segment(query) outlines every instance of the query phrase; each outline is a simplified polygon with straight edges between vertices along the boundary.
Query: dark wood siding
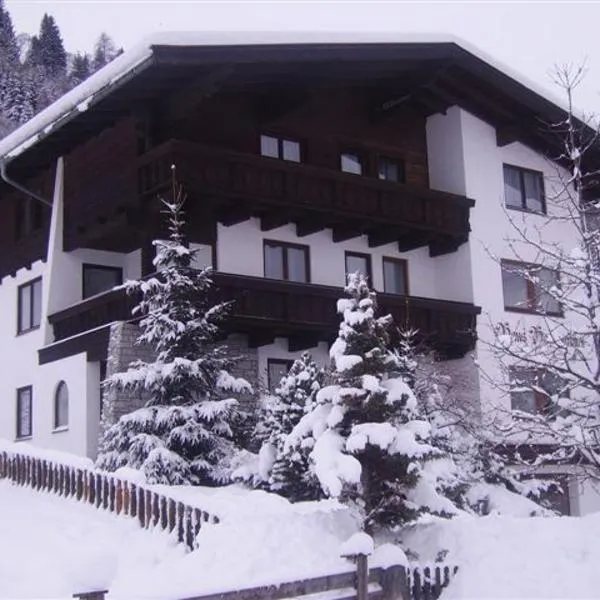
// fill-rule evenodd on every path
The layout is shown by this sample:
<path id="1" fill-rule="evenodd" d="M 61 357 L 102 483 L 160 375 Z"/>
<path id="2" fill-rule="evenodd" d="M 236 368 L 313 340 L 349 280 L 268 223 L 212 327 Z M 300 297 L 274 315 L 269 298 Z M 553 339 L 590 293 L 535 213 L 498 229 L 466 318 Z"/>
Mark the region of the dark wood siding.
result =
<path id="1" fill-rule="evenodd" d="M 132 117 L 120 121 L 110 128 L 78 147 L 65 158 L 65 188 L 64 192 L 65 216 L 65 249 L 72 249 L 82 244 L 89 243 L 89 237 L 83 237 L 84 232 L 101 224 L 114 220 L 137 204 L 136 140 L 135 122 Z"/>
<path id="2" fill-rule="evenodd" d="M 51 210 L 48 206 L 44 205 L 3 183 L 0 189 L 0 279 L 7 275 L 14 275 L 19 268 L 28 267 L 37 260 L 46 260 L 47 247 Z M 55 170 L 51 168 L 40 173 L 35 177 L 17 182 L 51 202 L 53 194 Z M 18 235 L 17 216 L 20 210 L 22 215 L 24 211 L 38 211 L 39 227 Z"/>
<path id="3" fill-rule="evenodd" d="M 348 147 L 366 151 L 372 162 L 378 153 L 403 159 L 406 165 L 407 183 L 427 187 L 428 179 L 425 116 L 409 107 L 395 111 L 393 115 L 374 121 L 370 118 L 368 92 L 357 88 L 339 88 L 328 90 L 315 90 L 292 108 L 280 107 L 272 110 L 269 118 L 268 100 L 255 94 L 229 93 L 217 94 L 201 101 L 196 111 L 182 120 L 178 114 L 164 121 L 160 138 L 164 140 L 172 138 L 193 141 L 208 145 L 214 145 L 241 152 L 255 154 L 259 152 L 259 136 L 261 132 L 293 137 L 303 143 L 306 163 L 339 171 L 339 152 Z M 375 164 L 368 165 L 369 174 L 375 175 Z M 285 113 L 275 117 L 276 112 Z"/>

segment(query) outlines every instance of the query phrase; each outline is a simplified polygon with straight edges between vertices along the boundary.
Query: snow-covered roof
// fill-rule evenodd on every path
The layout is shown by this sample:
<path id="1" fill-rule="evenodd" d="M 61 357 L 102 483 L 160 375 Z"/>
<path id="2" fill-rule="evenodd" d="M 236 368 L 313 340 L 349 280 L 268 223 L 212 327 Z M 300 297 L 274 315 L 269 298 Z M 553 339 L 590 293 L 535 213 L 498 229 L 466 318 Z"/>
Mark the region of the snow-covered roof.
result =
<path id="1" fill-rule="evenodd" d="M 444 34 L 411 34 L 338 32 L 334 33 L 318 32 L 164 32 L 150 35 L 77 86 L 22 126 L 0 141 L 0 160 L 7 162 L 15 158 L 101 100 L 151 64 L 156 47 L 229 47 L 283 45 L 344 45 L 355 48 L 361 45 L 426 45 L 430 44 L 453 45 L 490 66 L 561 110 L 565 110 L 560 100 L 518 73 L 456 36 Z"/>

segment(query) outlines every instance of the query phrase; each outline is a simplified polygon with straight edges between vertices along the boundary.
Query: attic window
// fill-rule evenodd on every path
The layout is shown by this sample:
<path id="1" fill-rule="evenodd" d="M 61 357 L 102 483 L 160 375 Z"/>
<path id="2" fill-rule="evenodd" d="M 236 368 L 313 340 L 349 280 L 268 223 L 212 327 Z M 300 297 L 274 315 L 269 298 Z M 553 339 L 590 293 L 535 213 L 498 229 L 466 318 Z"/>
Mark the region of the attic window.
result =
<path id="1" fill-rule="evenodd" d="M 293 162 L 301 162 L 301 147 L 299 142 L 295 140 L 282 138 L 266 135 L 260 135 L 260 147 L 261 155 L 263 156 L 280 159 Z"/>

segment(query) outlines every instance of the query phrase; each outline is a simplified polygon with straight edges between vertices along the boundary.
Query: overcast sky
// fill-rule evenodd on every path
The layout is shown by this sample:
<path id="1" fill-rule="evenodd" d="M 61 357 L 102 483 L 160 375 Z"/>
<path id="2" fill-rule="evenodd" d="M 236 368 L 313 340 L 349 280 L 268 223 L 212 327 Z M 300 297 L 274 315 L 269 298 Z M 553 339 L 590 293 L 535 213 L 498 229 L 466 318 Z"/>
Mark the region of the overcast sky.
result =
<path id="1" fill-rule="evenodd" d="M 600 2 L 474 2 L 415 2 L 330 0 L 326 1 L 307 0 L 294 2 L 286 0 L 257 2 L 250 0 L 207 2 L 188 0 L 157 1 L 147 0 L 4 0 L 18 32 L 36 33 L 44 12 L 52 13 L 58 24 L 68 51 L 91 50 L 100 32 L 105 31 L 125 50 L 147 34 L 157 31 L 184 31 L 197 30 L 220 31 L 303 31 L 426 32 L 449 33 L 463 38 L 547 89 L 557 93 L 549 77 L 549 72 L 556 63 L 587 61 L 588 73 L 576 99 L 579 107 L 589 112 L 600 113 Z"/>

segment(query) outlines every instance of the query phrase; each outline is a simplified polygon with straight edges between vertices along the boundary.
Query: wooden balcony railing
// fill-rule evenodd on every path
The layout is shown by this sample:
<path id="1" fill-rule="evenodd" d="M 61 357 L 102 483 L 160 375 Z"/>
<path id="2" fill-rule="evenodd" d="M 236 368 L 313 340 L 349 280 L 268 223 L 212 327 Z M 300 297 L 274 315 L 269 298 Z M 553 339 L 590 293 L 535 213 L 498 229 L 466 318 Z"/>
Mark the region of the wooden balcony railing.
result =
<path id="1" fill-rule="evenodd" d="M 294 283 L 269 279 L 220 273 L 214 273 L 214 300 L 233 301 L 231 317 L 225 325 L 227 331 L 248 334 L 251 345 L 255 346 L 272 342 L 275 337 L 288 337 L 291 350 L 314 346 L 320 341 L 332 341 L 337 333 L 341 318 L 336 313 L 336 302 L 343 294 L 341 288 L 319 285 Z M 473 347 L 476 315 L 480 310 L 472 304 L 398 295 L 378 294 L 378 301 L 382 314 L 391 313 L 397 326 L 409 326 L 419 330 L 421 339 L 448 356 L 461 356 Z M 127 295 L 121 287 L 76 304 L 49 317 L 57 342 L 116 321 L 130 320 L 136 299 Z"/>
<path id="2" fill-rule="evenodd" d="M 374 246 L 396 241 L 405 249 L 429 244 L 433 255 L 453 250 L 469 236 L 469 211 L 474 202 L 466 197 L 415 186 L 353 175 L 307 165 L 209 147 L 183 141 L 171 140 L 145 154 L 138 162 L 138 189 L 142 197 L 153 197 L 169 188 L 172 175 L 172 165 L 176 165 L 178 179 L 194 202 L 203 199 L 216 209 L 223 222 L 241 220 L 252 215 L 265 216 L 266 228 L 287 222 L 309 223 L 308 232 L 328 227 L 337 228 L 345 235 L 369 234 L 369 243 Z"/>

